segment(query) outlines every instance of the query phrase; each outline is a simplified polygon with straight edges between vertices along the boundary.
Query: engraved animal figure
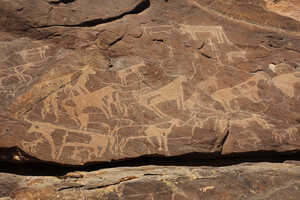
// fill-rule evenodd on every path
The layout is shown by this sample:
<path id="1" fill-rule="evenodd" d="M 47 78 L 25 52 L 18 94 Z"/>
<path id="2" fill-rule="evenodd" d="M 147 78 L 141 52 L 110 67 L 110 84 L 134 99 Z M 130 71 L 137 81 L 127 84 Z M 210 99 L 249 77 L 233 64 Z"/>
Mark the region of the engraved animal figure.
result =
<path id="1" fill-rule="evenodd" d="M 74 96 L 66 100 L 72 100 L 74 103 L 75 107 L 70 106 L 63 103 L 64 107 L 64 108 L 68 114 L 71 118 L 72 119 L 79 124 L 81 129 L 86 129 L 87 127 L 86 128 L 88 121 L 88 114 L 84 113 L 83 112 L 84 109 L 88 107 L 96 107 L 98 108 L 105 114 L 106 118 L 112 118 L 113 116 L 113 105 L 119 113 L 122 113 L 123 109 L 123 107 L 120 102 L 120 99 L 119 92 L 115 87 L 111 86 L 106 86 L 97 91 L 83 95 Z"/>
<path id="2" fill-rule="evenodd" d="M 35 48 L 22 50 L 16 53 L 20 55 L 21 55 L 24 60 L 26 60 L 31 57 L 36 55 L 39 54 L 41 60 L 46 59 L 46 50 L 50 48 L 50 47 L 46 45 L 47 46 L 43 46 Z"/>
<path id="3" fill-rule="evenodd" d="M 70 131 L 64 136 L 62 144 L 59 149 L 56 158 L 59 160 L 66 147 L 73 147 L 74 149 L 71 155 L 71 159 L 77 161 L 81 162 L 84 160 L 91 160 L 102 156 L 105 152 L 107 148 L 108 142 L 108 137 L 104 135 L 95 133 L 87 132 L 75 132 L 78 136 L 79 138 L 81 134 L 86 141 L 75 141 L 77 140 L 72 141 L 72 135 L 70 135 L 71 131 Z M 80 154 L 88 152 L 88 154 L 83 158 Z"/>
<path id="4" fill-rule="evenodd" d="M 140 68 L 145 66 L 145 63 L 143 62 L 132 66 L 129 68 L 122 69 L 117 71 L 117 74 L 121 81 L 121 83 L 123 86 L 127 86 L 127 77 L 133 73 L 136 74 L 139 80 L 142 81 L 144 78 L 143 74 L 140 72 Z"/>
<path id="5" fill-rule="evenodd" d="M 48 143 L 50 147 L 50 154 L 53 160 L 54 158 L 55 160 L 55 150 L 56 150 L 54 142 L 51 136 L 51 133 L 56 129 L 50 126 L 47 126 L 48 123 L 35 122 L 31 122 L 32 124 L 28 131 L 28 133 L 32 133 L 36 132 L 41 134 L 41 136 L 40 136 L 33 141 L 29 142 L 22 142 L 21 145 L 24 150 L 28 152 L 36 153 L 38 152 L 37 149 L 40 144 Z"/>
<path id="6" fill-rule="evenodd" d="M 140 72 L 142 67 L 144 67 L 146 66 L 144 61 L 142 58 L 134 56 L 128 57 L 124 57 L 119 57 L 112 61 L 112 65 L 113 67 L 109 70 L 112 71 L 116 71 L 117 76 L 120 78 L 121 83 L 123 86 L 127 86 L 128 85 L 127 81 L 127 77 L 131 75 L 132 74 L 136 74 L 139 81 L 142 81 L 144 78 L 143 74 Z"/>
<path id="7" fill-rule="evenodd" d="M 177 109 L 181 110 L 184 109 L 183 99 L 184 97 L 182 83 L 187 81 L 188 80 L 186 76 L 184 75 L 180 75 L 171 82 L 168 84 L 162 87 L 161 88 L 139 96 L 137 96 L 138 102 L 140 104 L 148 109 L 152 111 L 158 116 L 162 118 L 166 117 L 167 115 L 162 112 L 158 107 L 159 104 L 163 102 L 175 100 L 176 101 Z"/>
<path id="8" fill-rule="evenodd" d="M 171 35 L 173 30 L 174 30 L 174 26 L 170 25 L 160 25 L 156 26 L 143 26 L 144 33 L 150 35 L 148 36 L 152 36 L 156 34 L 158 35 L 165 34 Z M 169 50 L 169 57 L 174 57 L 174 48 L 169 44 L 168 40 L 164 43 Z"/>
<path id="9" fill-rule="evenodd" d="M 223 26 L 207 26 L 195 25 L 191 25 L 181 24 L 180 27 L 180 31 L 183 33 L 189 34 L 192 38 L 194 40 L 198 40 L 198 38 L 197 34 L 200 33 L 210 33 L 214 39 L 215 38 L 217 41 L 217 43 L 221 44 L 225 43 L 230 44 L 232 44 L 230 40 L 229 40 L 222 27 Z"/>
<path id="10" fill-rule="evenodd" d="M 294 88 L 296 83 L 300 84 L 300 73 L 298 72 L 294 72 L 296 73 L 291 73 L 285 74 L 278 76 L 274 77 L 272 80 L 275 86 L 276 87 L 281 90 L 284 94 L 291 98 L 295 96 L 295 88 Z"/>
<path id="11" fill-rule="evenodd" d="M 243 98 L 243 97 L 248 99 L 255 103 L 258 103 L 261 99 L 258 92 L 259 90 L 258 86 L 258 82 L 261 80 L 268 80 L 266 76 L 261 73 L 258 73 L 246 81 L 231 88 L 227 88 L 219 90 L 213 93 L 211 96 L 213 99 L 221 103 L 224 107 L 226 111 L 234 111 L 235 109 L 231 107 L 230 103 L 235 100 L 239 98 Z"/>
<path id="12" fill-rule="evenodd" d="M 177 126 L 178 127 L 182 124 L 182 120 L 176 119 L 175 119 L 170 120 L 170 121 L 157 124 L 149 125 L 145 131 L 145 133 L 147 137 L 148 142 L 153 146 L 155 146 L 151 139 L 151 137 L 155 137 L 158 141 L 159 145 L 159 151 L 163 151 L 163 149 L 167 152 L 169 152 L 168 147 L 168 136 L 171 132 L 173 128 L 173 127 Z M 167 128 L 159 128 L 158 125 L 164 124 L 168 123 L 171 125 Z"/>
<path id="13" fill-rule="evenodd" d="M 297 137 L 297 133 L 298 134 L 300 133 L 296 127 L 291 127 L 286 129 L 276 130 L 272 131 L 272 136 L 273 140 L 279 143 L 280 144 L 289 140 L 294 141 L 296 141 Z"/>
<path id="14" fill-rule="evenodd" d="M 159 25 L 157 26 L 143 26 L 143 30 L 145 31 L 142 31 L 146 34 L 152 35 L 158 33 L 162 33 L 171 34 L 171 33 L 174 28 L 172 25 Z"/>
<path id="15" fill-rule="evenodd" d="M 233 57 L 234 58 L 240 58 L 246 61 L 248 60 L 246 56 L 247 55 L 247 51 L 243 50 L 244 51 L 232 51 L 227 53 L 226 55 L 229 62 L 233 63 L 234 61 Z"/>
<path id="16" fill-rule="evenodd" d="M 90 92 L 88 90 L 86 87 L 86 84 L 88 80 L 90 75 L 96 74 L 96 72 L 93 68 L 88 65 L 87 66 L 74 73 L 73 73 L 59 77 L 60 78 L 50 80 L 43 82 L 41 87 L 48 87 L 56 89 L 63 85 L 65 85 L 66 86 L 62 89 L 67 94 L 73 97 L 75 93 L 82 95 Z M 57 121 L 61 112 L 59 106 L 58 99 L 59 97 L 57 92 L 50 94 L 43 102 L 44 105 L 42 109 L 42 115 L 43 119 L 44 119 L 47 113 L 51 113 L 51 111 L 55 114 L 56 120 Z M 71 85 L 72 77 L 76 72 L 80 72 L 82 73 L 76 82 L 75 85 Z M 63 106 L 66 100 L 65 101 L 64 100 L 62 104 Z M 70 96 L 69 98 L 67 100 L 69 100 Z"/>

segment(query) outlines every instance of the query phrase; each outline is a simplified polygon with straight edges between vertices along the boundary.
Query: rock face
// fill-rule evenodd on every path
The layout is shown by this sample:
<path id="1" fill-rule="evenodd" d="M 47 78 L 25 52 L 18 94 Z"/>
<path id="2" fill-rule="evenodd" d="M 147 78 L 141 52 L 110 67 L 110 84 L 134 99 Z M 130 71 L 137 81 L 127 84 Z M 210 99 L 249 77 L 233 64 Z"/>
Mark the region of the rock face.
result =
<path id="1" fill-rule="evenodd" d="M 0 154 L 0 159 L 19 162 L 36 160 L 69 165 L 83 165 L 91 163 L 132 158 L 148 155 L 177 156 L 195 152 L 206 154 L 226 154 L 266 151 L 287 152 L 300 150 L 300 22 L 267 10 L 265 2 L 256 0 L 243 1 L 179 0 L 166 1 L 156 0 L 120 0 L 116 1 L 76 0 L 71 1 L 19 0 L 12 1 L 0 0 L 0 23 L 1 27 L 0 40 L 0 92 L 1 96 L 0 111 L 0 151 L 9 152 Z"/>
<path id="2" fill-rule="evenodd" d="M 164 167 L 152 166 L 133 168 L 123 168 L 107 169 L 91 172 L 73 172 L 61 177 L 42 176 L 44 177 L 13 175 L 0 173 L 0 199 L 3 200 L 68 200 L 86 199 L 93 200 L 99 199 L 104 200 L 137 200 L 141 199 L 164 200 L 187 200 L 210 199 L 230 200 L 237 199 L 241 200 L 244 199 L 280 200 L 284 199 L 295 200 L 299 199 L 300 191 L 300 166 L 295 164 L 281 164 L 259 163 L 257 164 L 246 164 L 228 167 L 215 168 L 211 167 Z"/>

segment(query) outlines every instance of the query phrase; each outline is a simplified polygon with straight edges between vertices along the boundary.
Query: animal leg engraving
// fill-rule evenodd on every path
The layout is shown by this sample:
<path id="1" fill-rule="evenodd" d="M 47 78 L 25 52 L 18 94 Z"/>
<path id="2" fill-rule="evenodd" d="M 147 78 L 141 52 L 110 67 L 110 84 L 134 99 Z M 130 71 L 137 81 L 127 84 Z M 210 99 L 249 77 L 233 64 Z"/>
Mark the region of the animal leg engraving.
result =
<path id="1" fill-rule="evenodd" d="M 140 104 L 152 111 L 157 115 L 160 117 L 165 117 L 166 115 L 160 111 L 161 110 L 157 107 L 160 103 L 173 100 L 176 101 L 177 107 L 177 109 L 182 109 L 184 108 L 183 101 L 183 92 L 182 83 L 187 81 L 187 80 L 186 76 L 181 75 L 174 79 L 173 81 L 159 89 L 154 91 L 152 91 L 143 95 L 138 96 L 138 100 L 139 104 Z"/>

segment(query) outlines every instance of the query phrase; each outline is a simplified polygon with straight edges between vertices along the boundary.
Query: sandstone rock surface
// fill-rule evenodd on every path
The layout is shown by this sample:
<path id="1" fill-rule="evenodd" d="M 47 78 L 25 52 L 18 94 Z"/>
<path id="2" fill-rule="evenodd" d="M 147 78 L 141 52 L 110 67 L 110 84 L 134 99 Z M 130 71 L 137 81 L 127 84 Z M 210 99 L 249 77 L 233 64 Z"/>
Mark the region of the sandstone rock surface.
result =
<path id="1" fill-rule="evenodd" d="M 245 163 L 246 164 L 227 167 L 213 168 L 215 167 L 194 167 L 148 166 L 133 168 L 129 168 L 125 167 L 112 169 L 105 169 L 92 172 L 72 172 L 60 177 L 46 176 L 29 176 L 15 175 L 0 173 L 0 200 L 76 200 L 80 199 L 85 200 L 92 200 L 96 199 L 107 200 L 137 200 L 141 199 L 164 200 L 194 200 L 203 199 L 236 200 L 250 199 L 261 200 L 280 200 L 284 199 L 295 200 L 299 199 L 300 191 L 300 165 L 288 163 L 284 164 L 258 163 L 255 164 Z"/>
<path id="2" fill-rule="evenodd" d="M 153 0 L 100 1 L 90 0 L 60 1 L 0 0 L 0 64 L 1 68 L 0 75 L 0 146 L 0 160 L 50 162 L 68 165 L 84 165 L 90 163 L 120 160 L 148 155 L 177 156 L 195 152 L 210 155 L 269 151 L 282 152 L 299 151 L 300 147 L 300 21 L 267 10 L 265 2 L 253 0 L 246 1 L 176 0 L 169 1 Z"/>

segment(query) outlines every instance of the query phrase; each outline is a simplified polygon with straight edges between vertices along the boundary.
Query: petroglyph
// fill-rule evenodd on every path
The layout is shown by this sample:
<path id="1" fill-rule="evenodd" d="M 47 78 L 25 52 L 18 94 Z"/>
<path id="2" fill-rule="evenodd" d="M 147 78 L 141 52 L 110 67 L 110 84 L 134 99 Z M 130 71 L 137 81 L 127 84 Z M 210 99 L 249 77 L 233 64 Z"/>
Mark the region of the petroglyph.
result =
<path id="1" fill-rule="evenodd" d="M 300 133 L 300 131 L 298 131 L 298 128 L 294 127 L 290 127 L 286 129 L 281 129 L 277 130 L 277 129 L 272 131 L 272 139 L 280 144 L 284 143 L 285 142 L 292 141 L 296 141 L 298 136 Z"/>
<path id="2" fill-rule="evenodd" d="M 139 81 L 142 81 L 144 78 L 143 73 L 142 75 L 141 68 L 142 68 L 146 66 L 144 61 L 142 58 L 134 56 L 130 57 L 120 57 L 112 60 L 112 66 L 110 69 L 110 71 L 116 71 L 116 73 L 120 80 L 122 85 L 125 86 L 129 85 L 128 84 L 127 81 L 127 77 L 128 77 L 132 74 L 136 74 L 137 77 Z"/>
<path id="3" fill-rule="evenodd" d="M 158 89 L 145 94 L 139 95 L 139 93 L 134 93 L 132 94 L 136 96 L 138 103 L 150 110 L 152 111 L 158 116 L 162 118 L 166 117 L 167 115 L 162 112 L 158 107 L 159 104 L 168 101 L 176 101 L 177 109 L 182 110 L 184 109 L 183 99 L 184 97 L 182 83 L 187 81 L 188 80 L 186 76 L 182 75 L 176 78 L 168 84 Z"/>
<path id="4" fill-rule="evenodd" d="M 224 107 L 226 111 L 230 111 L 239 110 L 239 108 L 233 108 L 230 103 L 231 103 L 239 98 L 246 98 L 253 102 L 254 103 L 259 103 L 261 99 L 258 92 L 259 90 L 258 86 L 258 82 L 262 80 L 268 80 L 268 78 L 262 73 L 258 73 L 246 81 L 231 88 L 227 88 L 219 90 L 213 93 L 211 96 L 213 99 L 221 103 Z M 235 105 L 238 106 L 238 104 Z"/>
<path id="5" fill-rule="evenodd" d="M 83 159 L 87 159 L 87 160 L 99 157 L 103 155 L 107 148 L 108 142 L 108 138 L 106 135 L 93 132 L 81 131 L 74 129 L 67 128 L 63 126 L 59 126 L 54 124 L 34 121 L 26 120 L 32 124 L 28 132 L 30 134 L 34 133 L 38 133 L 41 135 L 33 141 L 29 142 L 22 142 L 21 147 L 28 152 L 38 153 L 38 147 L 45 143 L 50 145 L 50 155 L 53 160 L 59 160 L 65 150 L 69 147 L 73 148 L 71 159 L 81 162 Z M 55 145 L 53 135 L 54 130 L 63 130 L 64 133 L 61 145 Z M 88 152 L 87 158 L 80 156 L 80 152 Z M 78 138 L 84 138 L 84 141 L 77 141 Z"/>
<path id="6" fill-rule="evenodd" d="M 226 54 L 228 61 L 232 63 L 234 62 L 234 58 L 240 58 L 244 60 L 245 61 L 247 61 L 248 60 L 246 54 L 247 56 L 247 51 L 243 50 L 239 51 L 233 51 L 229 52 Z"/>
<path id="7" fill-rule="evenodd" d="M 210 33 L 212 36 L 212 38 L 216 39 L 217 43 L 220 44 L 226 43 L 227 44 L 232 44 L 232 43 L 228 38 L 223 29 L 222 26 L 207 26 L 195 25 L 191 25 L 181 24 L 179 30 L 184 34 L 189 34 L 193 40 L 199 40 L 197 33 Z"/>
<path id="8" fill-rule="evenodd" d="M 90 75 L 92 75 L 96 74 L 96 72 L 93 68 L 88 65 L 86 65 L 86 66 L 73 73 L 62 76 L 58 78 L 42 82 L 40 86 L 42 88 L 58 88 L 64 85 L 63 91 L 70 97 L 67 100 L 77 95 L 74 94 L 83 95 L 89 93 L 89 91 L 86 87 L 86 84 L 88 80 Z M 44 120 L 46 114 L 49 113 L 54 113 L 57 121 L 58 119 L 61 111 L 60 110 L 58 100 L 59 96 L 58 96 L 57 92 L 54 93 L 49 95 L 43 102 L 42 115 L 42 116 Z M 74 85 L 68 84 L 72 81 L 72 77 L 78 72 L 81 73 L 80 77 L 79 77 Z M 86 116 L 82 116 L 82 119 L 86 118 Z"/>
<path id="9" fill-rule="evenodd" d="M 160 25 L 156 26 L 142 26 L 143 30 L 144 33 L 149 35 L 153 35 L 157 33 L 162 33 L 171 34 L 174 30 L 174 26 L 172 25 Z"/>
<path id="10" fill-rule="evenodd" d="M 296 83 L 300 83 L 300 73 L 298 72 L 294 72 L 296 73 L 291 73 L 285 74 L 278 76 L 274 77 L 272 80 L 275 86 L 276 87 L 281 90 L 284 94 L 291 98 L 293 98 L 295 95 L 295 85 Z"/>
<path id="11" fill-rule="evenodd" d="M 261 116 L 256 114 L 250 114 L 252 115 L 246 118 L 241 119 L 237 119 L 231 120 L 232 124 L 236 124 L 234 125 L 244 128 L 242 129 L 247 129 L 250 125 L 252 122 L 256 123 L 264 129 L 273 129 L 276 127 L 272 124 L 271 124 L 267 121 Z"/>
<path id="12" fill-rule="evenodd" d="M 173 35 L 171 34 L 175 31 L 175 27 L 172 25 L 159 25 L 157 26 L 143 26 L 143 30 L 144 34 L 149 36 L 153 36 L 161 34 Z M 164 43 L 169 50 L 169 56 L 170 58 L 174 57 L 174 49 L 168 40 L 164 41 Z"/>
<path id="13" fill-rule="evenodd" d="M 183 122 L 182 120 L 176 119 L 175 119 L 170 120 L 170 121 L 157 124 L 149 125 L 145 131 L 146 136 L 147 134 L 147 139 L 152 146 L 155 146 L 151 139 L 151 137 L 155 137 L 158 141 L 159 147 L 158 151 L 163 151 L 163 149 L 167 152 L 169 152 L 168 145 L 168 136 L 171 132 L 174 126 L 180 127 L 180 126 Z M 169 123 L 171 125 L 167 128 L 159 128 L 158 125 L 167 124 L 165 123 Z"/>
<path id="14" fill-rule="evenodd" d="M 78 95 L 78 96 L 71 97 L 65 100 L 64 99 L 63 107 L 66 111 L 68 115 L 72 119 L 80 125 L 81 129 L 86 129 L 87 124 L 88 120 L 88 115 L 83 113 L 83 110 L 88 107 L 96 107 L 98 108 L 105 114 L 106 118 L 112 118 L 113 116 L 113 106 L 117 111 L 119 114 L 124 113 L 125 115 L 126 109 L 121 105 L 119 93 L 119 89 L 118 89 L 112 85 L 111 86 L 107 86 L 102 88 L 101 89 L 91 93 Z M 76 106 L 70 106 L 65 103 L 65 102 L 69 100 L 71 100 L 74 104 Z"/>
<path id="15" fill-rule="evenodd" d="M 22 60 L 28 61 L 28 58 L 30 62 L 30 58 L 34 57 L 38 55 L 39 55 L 39 56 L 41 60 L 46 59 L 46 51 L 51 48 L 50 47 L 46 45 L 47 46 L 43 46 L 35 48 L 22 50 L 16 53 L 18 54 L 24 59 Z"/>

